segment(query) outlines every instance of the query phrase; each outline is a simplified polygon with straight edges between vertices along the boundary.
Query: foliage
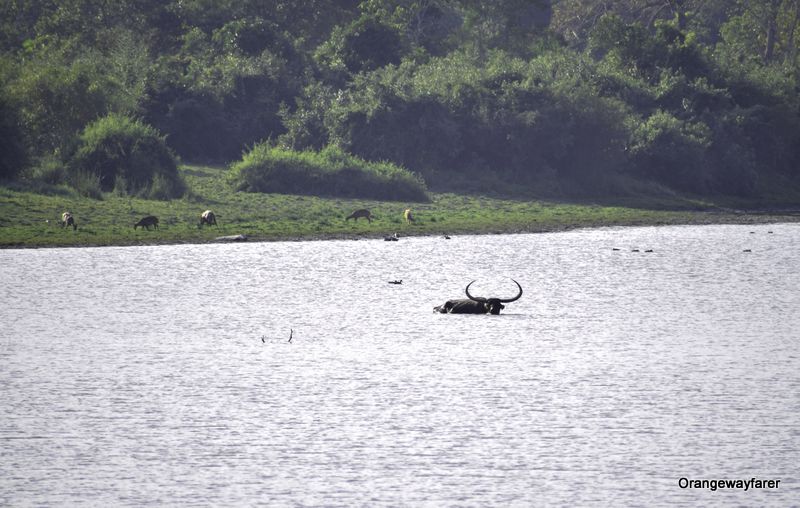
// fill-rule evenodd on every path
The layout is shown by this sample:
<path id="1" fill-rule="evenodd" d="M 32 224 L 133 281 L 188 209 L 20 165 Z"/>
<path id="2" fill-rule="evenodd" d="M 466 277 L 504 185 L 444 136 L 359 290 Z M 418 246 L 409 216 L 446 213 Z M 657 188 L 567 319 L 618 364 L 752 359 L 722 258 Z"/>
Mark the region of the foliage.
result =
<path id="1" fill-rule="evenodd" d="M 636 166 L 640 167 L 656 180 L 667 185 L 681 190 L 701 193 L 706 190 L 707 183 L 704 171 L 704 152 L 709 143 L 709 132 L 707 126 L 682 121 L 663 111 L 658 111 L 634 128 L 631 148 L 630 149 Z"/>
<path id="2" fill-rule="evenodd" d="M 147 194 L 169 198 L 182 192 L 173 170 L 149 172 L 145 165 L 167 166 L 164 144 L 184 160 L 228 163 L 266 143 L 300 153 L 315 153 L 332 144 L 367 163 L 385 161 L 420 174 L 433 189 L 569 197 L 626 193 L 638 185 L 672 191 L 771 198 L 780 181 L 791 187 L 800 180 L 800 0 L 664 0 L 659 2 L 575 0 L 503 0 L 491 3 L 472 0 L 278 0 L 268 5 L 255 0 L 19 1 L 0 3 L 0 177 L 55 187 L 69 180 L 86 194 Z M 110 159 L 129 160 L 114 170 L 83 167 L 88 133 L 105 118 L 137 118 L 138 129 L 153 128 L 152 146 L 117 157 L 109 146 L 94 147 Z"/>
<path id="3" fill-rule="evenodd" d="M 263 143 L 256 146 L 231 168 L 230 180 L 237 189 L 253 192 L 334 196 L 369 199 L 427 201 L 426 188 L 422 179 L 406 170 L 387 162 L 368 162 L 352 156 L 331 145 L 319 152 L 297 152 L 276 147 Z"/>
<path id="4" fill-rule="evenodd" d="M 17 111 L 2 97 L 0 97 L 0 180 L 12 179 L 18 175 L 25 166 L 27 161 L 27 153 L 25 144 L 24 135 L 19 126 Z"/>
<path id="5" fill-rule="evenodd" d="M 622 124 L 626 109 L 618 100 L 599 98 L 584 84 L 586 60 L 567 54 L 547 54 L 528 62 L 498 50 L 488 52 L 486 63 L 467 52 L 432 58 L 421 64 L 410 60 L 367 74 L 356 76 L 346 91 L 321 101 L 310 96 L 290 118 L 294 130 L 324 132 L 327 139 L 368 160 L 391 160 L 435 180 L 443 172 L 459 175 L 461 181 L 494 181 L 508 179 L 539 188 L 554 188 L 563 180 L 590 188 L 622 162 L 626 134 Z M 304 107 L 306 103 L 315 105 L 313 109 Z"/>
<path id="6" fill-rule="evenodd" d="M 175 157 L 166 145 L 165 140 L 154 128 L 125 116 L 109 115 L 90 124 L 81 135 L 77 151 L 70 157 L 68 168 L 70 184 L 89 195 L 97 195 L 97 190 L 108 192 L 121 188 L 120 182 L 124 181 L 127 188 L 123 190 L 130 194 L 139 194 L 158 199 L 169 199 L 183 195 L 184 186 L 178 174 Z"/>
<path id="7" fill-rule="evenodd" d="M 353 74 L 364 71 L 371 71 L 389 64 L 395 64 L 399 63 L 403 50 L 400 34 L 392 27 L 371 16 L 365 15 L 345 26 L 336 27 L 331 35 L 331 39 L 321 46 L 316 55 L 317 59 L 326 67 L 333 71 L 346 72 Z"/>

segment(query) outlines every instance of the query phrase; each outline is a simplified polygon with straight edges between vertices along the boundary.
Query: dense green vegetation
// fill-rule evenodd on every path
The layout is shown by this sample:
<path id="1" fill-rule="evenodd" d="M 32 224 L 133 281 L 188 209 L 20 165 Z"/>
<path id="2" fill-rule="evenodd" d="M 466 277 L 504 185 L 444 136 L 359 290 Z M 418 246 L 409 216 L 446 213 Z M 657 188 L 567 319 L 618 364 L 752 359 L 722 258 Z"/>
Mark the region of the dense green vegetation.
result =
<path id="1" fill-rule="evenodd" d="M 798 217 L 735 214 L 705 202 L 670 199 L 659 203 L 630 201 L 626 206 L 606 206 L 595 203 L 574 204 L 540 200 L 495 198 L 449 193 L 431 193 L 429 202 L 420 203 L 331 198 L 283 194 L 238 192 L 225 183 L 228 177 L 226 169 L 201 166 L 185 166 L 180 171 L 188 190 L 182 199 L 160 200 L 104 192 L 102 200 L 86 197 L 66 185 L 41 186 L 36 193 L 17 184 L 0 188 L 0 247 L 41 247 L 210 242 L 225 236 L 245 235 L 252 241 L 267 240 L 350 238 L 381 238 L 398 232 L 399 236 L 553 231 L 583 227 L 626 225 L 781 221 L 794 220 Z M 155 215 L 160 218 L 159 229 L 143 230 L 132 226 L 146 215 Z M 353 210 L 367 207 L 374 216 L 373 222 L 344 220 Z M 214 210 L 219 226 L 199 226 L 200 214 L 207 209 Z M 78 229 L 60 227 L 59 220 L 63 211 L 73 212 Z M 407 224 L 403 212 L 407 207 L 413 210 L 415 221 Z"/>
<path id="2" fill-rule="evenodd" d="M 78 148 L 68 162 L 68 181 L 84 195 L 100 198 L 103 192 L 114 191 L 121 195 L 136 194 L 163 199 L 182 196 L 184 188 L 178 174 L 176 159 L 166 145 L 165 140 L 151 127 L 123 116 L 112 114 L 89 124 L 79 137 Z"/>
<path id="3" fill-rule="evenodd" d="M 420 200 L 393 183 L 397 195 L 381 194 L 378 176 L 431 191 L 559 198 L 650 196 L 736 197 L 796 204 L 800 195 L 800 93 L 797 30 L 800 19 L 800 0 L 505 0 L 484 3 L 471 0 L 256 1 L 248 0 L 14 0 L 0 3 L 0 182 L 33 191 L 68 183 L 80 193 L 100 199 L 107 195 L 170 200 L 185 194 L 186 186 L 176 171 L 177 161 L 231 165 L 231 176 L 218 183 L 252 191 L 335 195 L 345 198 Z"/>
<path id="4" fill-rule="evenodd" d="M 388 162 L 368 162 L 348 154 L 336 147 L 328 147 L 319 152 L 309 151 L 299 152 L 262 144 L 256 146 L 231 168 L 229 178 L 234 187 L 239 190 L 254 192 L 332 196 L 386 200 L 428 201 L 425 184 L 418 176 Z"/>

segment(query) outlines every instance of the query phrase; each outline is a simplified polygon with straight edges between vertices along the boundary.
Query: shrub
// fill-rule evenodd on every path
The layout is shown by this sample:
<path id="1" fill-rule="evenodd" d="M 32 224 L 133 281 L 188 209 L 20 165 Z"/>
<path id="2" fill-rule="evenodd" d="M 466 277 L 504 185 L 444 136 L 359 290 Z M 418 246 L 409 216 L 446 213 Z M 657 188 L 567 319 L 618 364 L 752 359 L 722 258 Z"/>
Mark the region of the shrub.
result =
<path id="1" fill-rule="evenodd" d="M 374 70 L 389 64 L 396 64 L 400 62 L 403 51 L 403 41 L 397 30 L 373 17 L 364 15 L 348 25 L 337 27 L 333 32 L 330 40 L 321 46 L 317 52 L 317 59 L 326 67 L 333 69 L 345 69 L 351 73 Z"/>
<path id="2" fill-rule="evenodd" d="M 8 103 L 4 97 L 0 96 L 0 180 L 15 178 L 17 175 L 27 163 L 27 154 L 22 130 L 18 127 L 18 115 L 16 110 Z"/>
<path id="3" fill-rule="evenodd" d="M 708 176 L 706 166 L 706 151 L 709 146 L 711 134 L 705 124 L 684 122 L 664 111 L 657 111 L 644 122 L 633 129 L 633 143 L 631 147 L 632 160 L 637 171 L 664 184 L 679 190 L 702 193 L 708 191 Z"/>
<path id="4" fill-rule="evenodd" d="M 101 200 L 103 196 L 99 175 L 86 171 L 74 171 L 69 175 L 68 182 L 76 191 L 80 196 Z"/>
<path id="5" fill-rule="evenodd" d="M 330 146 L 319 152 L 308 151 L 300 152 L 274 147 L 263 143 L 256 146 L 231 168 L 229 175 L 230 182 L 239 190 L 251 192 L 260 192 L 330 196 L 353 198 L 393 200 L 428 201 L 425 183 L 420 177 L 396 165 L 386 162 L 368 162 L 353 156 L 336 147 Z"/>
<path id="6" fill-rule="evenodd" d="M 63 163 L 55 157 L 44 157 L 26 171 L 24 176 L 33 181 L 50 185 L 60 185 L 66 183 L 67 179 L 66 169 Z"/>
<path id="7" fill-rule="evenodd" d="M 153 128 L 137 120 L 131 119 L 125 116 L 112 114 L 100 119 L 86 127 L 80 137 L 79 146 L 69 161 L 68 168 L 72 181 L 81 181 L 79 174 L 84 172 L 97 176 L 99 188 L 104 192 L 110 192 L 116 188 L 118 192 L 124 187 L 128 193 L 161 199 L 168 199 L 182 195 L 185 187 L 179 176 L 175 157 L 166 145 L 163 137 Z M 124 178 L 124 185 L 117 185 L 117 177 Z"/>

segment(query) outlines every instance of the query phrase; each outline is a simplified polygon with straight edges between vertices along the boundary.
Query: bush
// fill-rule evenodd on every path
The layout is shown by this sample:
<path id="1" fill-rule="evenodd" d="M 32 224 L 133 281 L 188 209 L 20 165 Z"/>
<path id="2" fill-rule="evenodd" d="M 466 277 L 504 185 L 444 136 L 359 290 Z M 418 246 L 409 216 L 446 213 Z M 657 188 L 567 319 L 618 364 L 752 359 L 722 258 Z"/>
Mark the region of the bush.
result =
<path id="1" fill-rule="evenodd" d="M 100 178 L 97 174 L 87 171 L 74 171 L 69 175 L 68 182 L 76 191 L 81 196 L 95 199 L 102 200 L 103 196 L 103 191 L 101 187 Z"/>
<path id="2" fill-rule="evenodd" d="M 264 143 L 256 146 L 230 169 L 229 181 L 239 190 L 254 192 L 332 196 L 351 198 L 394 200 L 428 201 L 425 183 L 419 176 L 388 162 L 368 162 L 348 154 L 336 147 L 330 146 L 319 152 L 308 151 L 300 152 L 274 147 Z"/>
<path id="3" fill-rule="evenodd" d="M 331 35 L 331 39 L 320 47 L 317 52 L 317 58 L 323 66 L 335 70 L 344 68 L 350 73 L 354 74 L 359 72 L 374 70 L 389 64 L 399 64 L 403 53 L 403 41 L 397 30 L 373 17 L 365 15 L 347 25 L 336 28 Z"/>
<path id="4" fill-rule="evenodd" d="M 700 123 L 694 124 L 682 121 L 664 111 L 657 111 L 644 122 L 633 129 L 633 142 L 631 148 L 632 161 L 637 171 L 675 189 L 692 192 L 703 193 L 708 191 L 708 179 L 706 160 L 706 151 L 710 143 L 710 133 L 708 127 Z"/>
<path id="5" fill-rule="evenodd" d="M 100 119 L 86 127 L 80 137 L 79 147 L 67 164 L 71 182 L 83 181 L 82 173 L 88 173 L 97 177 L 99 187 L 102 192 L 110 192 L 116 188 L 119 193 L 123 188 L 127 193 L 160 199 L 167 199 L 177 197 L 183 194 L 185 186 L 179 176 L 175 157 L 166 145 L 163 137 L 153 128 L 139 121 L 131 119 L 125 116 L 113 114 Z M 124 179 L 124 185 L 117 185 L 118 176 Z"/>
<path id="6" fill-rule="evenodd" d="M 61 161 L 54 157 L 46 157 L 39 160 L 36 164 L 32 166 L 24 173 L 23 178 L 36 182 L 51 185 L 60 185 L 66 183 L 67 179 L 67 174 L 65 166 Z"/>
<path id="7" fill-rule="evenodd" d="M 27 163 L 27 153 L 24 141 L 24 136 L 22 131 L 19 127 L 17 111 L 4 99 L 6 98 L 0 96 L 0 180 L 15 178 Z"/>

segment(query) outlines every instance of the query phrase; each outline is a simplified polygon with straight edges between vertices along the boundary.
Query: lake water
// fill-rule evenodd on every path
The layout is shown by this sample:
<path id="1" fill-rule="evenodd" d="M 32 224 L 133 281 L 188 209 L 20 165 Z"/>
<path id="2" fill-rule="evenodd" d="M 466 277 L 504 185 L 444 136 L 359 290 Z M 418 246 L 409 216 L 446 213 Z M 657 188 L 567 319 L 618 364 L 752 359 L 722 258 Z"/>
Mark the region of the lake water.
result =
<path id="1" fill-rule="evenodd" d="M 361 240 L 0 251 L 0 506 L 633 506 L 797 505 L 800 494 L 800 223 L 751 226 L 620 228 L 523 235 L 403 238 L 398 242 Z M 474 279 L 473 295 L 510 297 L 517 291 L 510 278 L 518 280 L 525 293 L 499 316 L 434 315 L 432 308 L 450 298 L 462 298 L 465 285 Z M 681 488 L 680 479 L 745 479 L 782 480 L 772 489 Z"/>

